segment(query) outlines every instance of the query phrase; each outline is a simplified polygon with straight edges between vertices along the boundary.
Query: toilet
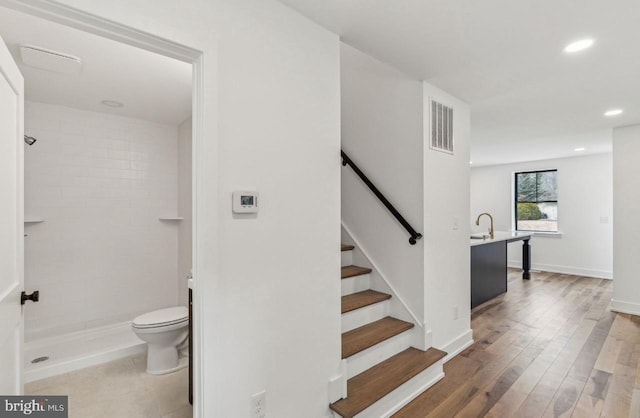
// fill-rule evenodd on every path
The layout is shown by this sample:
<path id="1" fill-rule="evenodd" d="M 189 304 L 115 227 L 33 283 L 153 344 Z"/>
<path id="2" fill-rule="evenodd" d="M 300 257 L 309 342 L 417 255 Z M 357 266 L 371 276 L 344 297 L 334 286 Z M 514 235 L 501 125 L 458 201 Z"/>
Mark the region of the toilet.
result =
<path id="1" fill-rule="evenodd" d="M 157 375 L 170 373 L 182 369 L 188 365 L 188 359 L 180 359 L 179 351 L 182 345 L 186 343 L 188 335 L 188 325 L 189 321 L 188 308 L 183 306 L 178 306 L 157 310 L 143 314 L 135 318 L 132 323 L 132 328 L 135 334 L 148 345 L 147 356 L 147 373 Z"/>

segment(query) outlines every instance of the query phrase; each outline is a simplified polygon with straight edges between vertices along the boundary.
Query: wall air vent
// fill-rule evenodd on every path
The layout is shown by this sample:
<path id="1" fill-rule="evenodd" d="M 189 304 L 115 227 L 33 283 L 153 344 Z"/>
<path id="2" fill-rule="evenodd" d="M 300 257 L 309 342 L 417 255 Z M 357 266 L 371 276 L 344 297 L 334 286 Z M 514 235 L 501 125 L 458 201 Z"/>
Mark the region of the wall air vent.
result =
<path id="1" fill-rule="evenodd" d="M 442 104 L 430 98 L 430 148 L 435 150 L 453 154 L 453 108 Z"/>
<path id="2" fill-rule="evenodd" d="M 58 52 L 48 50 L 38 47 L 24 45 L 20 47 L 22 62 L 26 65 L 37 68 L 58 73 L 69 74 L 76 74 L 80 73 L 82 66 L 80 58 Z"/>

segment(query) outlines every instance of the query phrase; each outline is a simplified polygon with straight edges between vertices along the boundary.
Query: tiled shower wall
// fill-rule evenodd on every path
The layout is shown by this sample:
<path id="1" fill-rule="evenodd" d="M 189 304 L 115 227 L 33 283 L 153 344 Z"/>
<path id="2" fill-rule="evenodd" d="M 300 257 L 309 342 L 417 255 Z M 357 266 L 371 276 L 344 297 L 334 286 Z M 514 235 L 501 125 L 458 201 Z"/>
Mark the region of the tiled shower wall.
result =
<path id="1" fill-rule="evenodd" d="M 154 123 L 146 121 L 46 104 L 25 102 L 25 134 L 36 137 L 38 142 L 32 146 L 25 145 L 25 219 L 42 218 L 43 222 L 25 224 L 25 291 L 40 290 L 40 303 L 25 305 L 25 340 L 29 340 L 131 320 L 140 313 L 177 304 L 178 296 L 176 289 L 178 224 L 174 221 L 160 221 L 159 217 L 177 215 L 177 126 Z"/>

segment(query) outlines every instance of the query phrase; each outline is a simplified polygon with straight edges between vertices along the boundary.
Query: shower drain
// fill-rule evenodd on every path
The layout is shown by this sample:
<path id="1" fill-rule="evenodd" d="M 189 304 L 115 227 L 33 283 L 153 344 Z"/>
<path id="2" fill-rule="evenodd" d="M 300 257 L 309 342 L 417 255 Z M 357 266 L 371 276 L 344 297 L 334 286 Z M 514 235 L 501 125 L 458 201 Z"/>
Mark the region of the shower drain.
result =
<path id="1" fill-rule="evenodd" d="M 43 357 L 39 357 L 32 360 L 31 363 L 39 363 L 47 360 L 50 358 L 47 356 L 41 356 Z"/>

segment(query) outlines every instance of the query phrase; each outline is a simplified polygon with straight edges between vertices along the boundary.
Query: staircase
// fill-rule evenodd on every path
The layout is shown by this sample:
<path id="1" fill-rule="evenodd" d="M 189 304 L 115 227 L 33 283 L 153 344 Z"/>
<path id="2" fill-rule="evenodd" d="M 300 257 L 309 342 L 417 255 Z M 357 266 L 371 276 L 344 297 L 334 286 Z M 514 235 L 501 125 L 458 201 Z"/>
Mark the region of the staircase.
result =
<path id="1" fill-rule="evenodd" d="M 342 358 L 347 361 L 347 397 L 329 405 L 338 417 L 381 418 L 390 416 L 443 377 L 443 358 L 447 355 L 443 351 L 432 348 L 422 351 L 412 347 L 414 324 L 395 318 L 391 315 L 390 301 L 392 295 L 372 290 L 370 284 L 371 268 L 352 265 L 354 245 L 341 245 L 342 258 Z"/>

